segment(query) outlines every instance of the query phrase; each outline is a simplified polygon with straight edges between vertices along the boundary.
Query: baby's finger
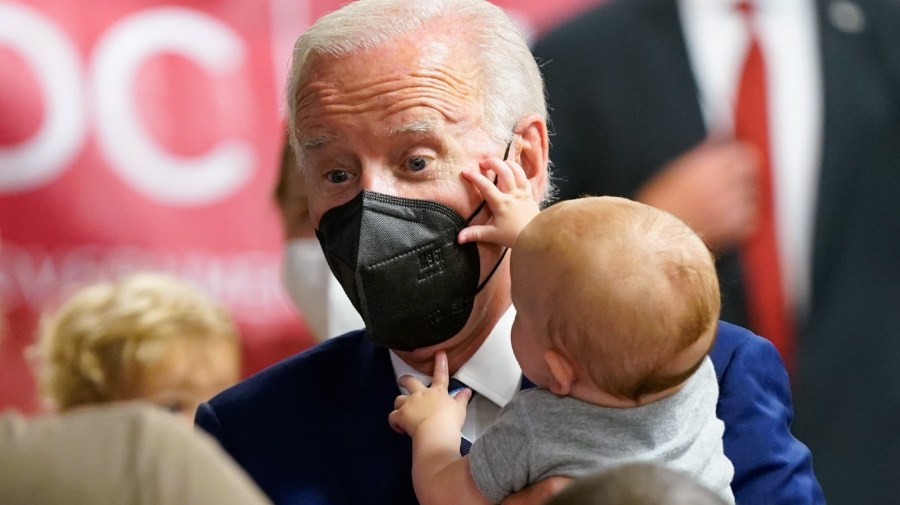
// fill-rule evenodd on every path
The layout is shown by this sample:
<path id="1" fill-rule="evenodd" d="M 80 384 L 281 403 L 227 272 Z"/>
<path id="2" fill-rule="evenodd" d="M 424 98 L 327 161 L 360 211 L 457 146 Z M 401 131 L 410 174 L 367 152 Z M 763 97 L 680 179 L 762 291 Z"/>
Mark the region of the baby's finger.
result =
<path id="1" fill-rule="evenodd" d="M 474 225 L 461 229 L 457 239 L 460 244 L 464 244 L 470 242 L 488 242 L 492 241 L 492 231 L 495 229 L 491 226 L 483 225 Z"/>
<path id="2" fill-rule="evenodd" d="M 481 163 L 481 169 L 490 170 L 497 174 L 496 185 L 502 192 L 507 193 L 515 189 L 516 189 L 516 179 L 508 162 L 503 161 L 495 158 L 488 158 Z"/>
<path id="3" fill-rule="evenodd" d="M 404 429 L 400 423 L 401 417 L 401 413 L 397 410 L 393 410 L 389 415 L 389 424 L 393 430 L 399 433 L 406 433 L 405 429 Z"/>
<path id="4" fill-rule="evenodd" d="M 464 406 L 468 405 L 469 401 L 472 397 L 473 391 L 469 388 L 466 387 L 461 389 L 455 394 L 454 399 L 457 403 L 459 403 Z"/>
<path id="5" fill-rule="evenodd" d="M 463 177 L 469 181 L 481 194 L 483 199 L 490 201 L 495 200 L 503 194 L 494 183 L 487 177 L 478 171 L 472 170 L 463 170 L 462 173 Z"/>
<path id="6" fill-rule="evenodd" d="M 394 404 L 394 409 L 400 409 L 406 401 L 407 401 L 408 397 L 407 395 L 403 395 L 401 394 L 396 397 Z"/>
<path id="7" fill-rule="evenodd" d="M 449 382 L 449 375 L 447 355 L 445 351 L 438 351 L 435 355 L 435 359 L 432 383 L 431 388 L 437 387 L 446 390 Z"/>
<path id="8" fill-rule="evenodd" d="M 497 174 L 497 185 L 503 192 L 509 193 L 517 189 L 521 190 L 528 189 L 530 184 L 524 170 L 519 164 L 514 161 L 504 161 L 493 159 L 489 159 L 481 166 L 484 168 L 490 168 L 490 170 Z"/>
<path id="9" fill-rule="evenodd" d="M 527 176 L 523 167 L 514 161 L 507 162 L 510 164 L 512 172 L 514 175 L 516 187 L 520 189 L 530 189 L 530 182 Z"/>
<path id="10" fill-rule="evenodd" d="M 398 382 L 400 386 L 404 388 L 411 394 L 424 390 L 426 387 L 423 383 L 414 377 L 410 375 L 405 375 L 400 378 Z"/>

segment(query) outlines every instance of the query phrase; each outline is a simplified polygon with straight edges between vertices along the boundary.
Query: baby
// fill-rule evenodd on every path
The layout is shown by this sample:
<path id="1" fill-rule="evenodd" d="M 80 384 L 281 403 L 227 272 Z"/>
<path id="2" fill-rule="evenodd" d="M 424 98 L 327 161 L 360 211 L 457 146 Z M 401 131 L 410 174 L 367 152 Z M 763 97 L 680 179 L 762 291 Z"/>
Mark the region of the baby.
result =
<path id="1" fill-rule="evenodd" d="M 447 393 L 448 371 L 445 353 L 437 353 L 431 388 L 406 375 L 400 383 L 410 394 L 398 396 L 389 420 L 394 429 L 408 433 L 413 439 L 413 480 L 417 496 L 424 505 L 439 503 L 494 503 L 536 481 L 555 475 L 582 477 L 626 462 L 651 461 L 687 473 L 734 504 L 730 484 L 734 469 L 722 450 L 723 423 L 716 417 L 717 380 L 708 354 L 716 333 L 721 301 L 713 258 L 701 239 L 684 223 L 667 213 L 624 198 L 598 197 L 561 202 L 539 213 L 523 170 L 514 163 L 492 163 L 496 187 L 485 174 L 466 170 L 465 177 L 479 189 L 493 213 L 492 222 L 460 231 L 460 242 L 487 241 L 511 247 L 512 300 L 517 312 L 511 336 L 513 350 L 523 372 L 538 388 L 523 391 L 503 408 L 496 422 L 475 442 L 467 456 L 459 455 L 460 433 L 471 392 L 465 388 L 453 398 Z"/>

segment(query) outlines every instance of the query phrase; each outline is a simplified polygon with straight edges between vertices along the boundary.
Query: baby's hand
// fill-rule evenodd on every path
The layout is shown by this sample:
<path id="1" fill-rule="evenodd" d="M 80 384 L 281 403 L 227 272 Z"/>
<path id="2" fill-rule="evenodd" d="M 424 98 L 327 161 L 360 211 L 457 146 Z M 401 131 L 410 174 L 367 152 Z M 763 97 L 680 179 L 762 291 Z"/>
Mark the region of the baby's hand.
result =
<path id="1" fill-rule="evenodd" d="M 482 162 L 482 167 L 493 172 L 497 178 L 496 185 L 482 173 L 470 170 L 463 170 L 462 175 L 479 190 L 492 214 L 491 220 L 487 224 L 470 226 L 461 230 L 457 241 L 461 244 L 474 241 L 490 242 L 508 247 L 512 246 L 521 231 L 540 210 L 531 185 L 522 167 L 514 161 L 503 161 L 493 158 Z"/>
<path id="2" fill-rule="evenodd" d="M 400 385 L 409 391 L 409 395 L 400 395 L 395 399 L 394 410 L 389 416 L 389 423 L 394 430 L 401 433 L 405 432 L 414 437 L 420 426 L 427 423 L 441 430 L 450 430 L 457 438 L 465 418 L 467 405 L 472 393 L 470 389 L 463 389 L 455 397 L 451 397 L 448 392 L 449 374 L 446 353 L 440 350 L 435 356 L 435 365 L 432 385 L 428 387 L 414 377 L 407 375 L 400 378 Z"/>

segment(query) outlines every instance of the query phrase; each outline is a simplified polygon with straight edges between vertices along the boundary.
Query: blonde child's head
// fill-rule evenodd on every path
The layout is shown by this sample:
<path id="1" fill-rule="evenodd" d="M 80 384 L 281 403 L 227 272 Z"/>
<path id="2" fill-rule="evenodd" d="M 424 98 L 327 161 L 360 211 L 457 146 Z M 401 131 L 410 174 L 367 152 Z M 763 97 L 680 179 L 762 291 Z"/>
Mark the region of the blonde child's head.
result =
<path id="1" fill-rule="evenodd" d="M 558 203 L 541 213 L 523 230 L 514 246 L 512 256 L 512 297 L 519 313 L 518 332 L 534 340 L 529 351 L 516 352 L 519 358 L 533 361 L 522 369 L 541 368 L 547 350 L 564 360 L 574 378 L 585 381 L 612 398 L 635 404 L 681 385 L 698 368 L 712 344 L 720 309 L 720 297 L 713 257 L 700 238 L 683 222 L 663 211 L 627 199 L 612 197 L 592 197 Z M 517 337 L 514 330 L 514 349 Z"/>
<path id="2" fill-rule="evenodd" d="M 139 273 L 116 282 L 105 282 L 84 287 L 66 300 L 59 309 L 43 318 L 38 335 L 38 383 L 43 394 L 60 412 L 88 404 L 137 399 L 148 400 L 191 419 L 198 404 L 239 379 L 239 346 L 237 330 L 226 310 L 206 295 L 188 284 L 164 275 Z"/>

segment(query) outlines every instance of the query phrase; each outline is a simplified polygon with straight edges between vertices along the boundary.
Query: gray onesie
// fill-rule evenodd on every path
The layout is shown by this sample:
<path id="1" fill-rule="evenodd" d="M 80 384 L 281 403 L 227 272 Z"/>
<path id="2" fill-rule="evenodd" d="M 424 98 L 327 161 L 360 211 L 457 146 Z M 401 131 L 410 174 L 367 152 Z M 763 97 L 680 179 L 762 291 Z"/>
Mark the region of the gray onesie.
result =
<path id="1" fill-rule="evenodd" d="M 698 370 L 677 393 L 652 403 L 634 408 L 611 408 L 594 405 L 569 397 L 559 397 L 546 390 L 536 389 L 522 391 L 502 409 L 497 420 L 473 445 L 468 457 L 474 480 L 484 496 L 495 503 L 501 502 L 504 497 L 546 477 L 560 475 L 576 477 L 588 475 L 625 462 L 652 461 L 689 474 L 720 494 L 730 503 L 735 503 L 730 487 L 734 467 L 724 454 L 722 440 L 724 425 L 716 416 L 718 385 L 711 360 L 707 357 Z"/>

